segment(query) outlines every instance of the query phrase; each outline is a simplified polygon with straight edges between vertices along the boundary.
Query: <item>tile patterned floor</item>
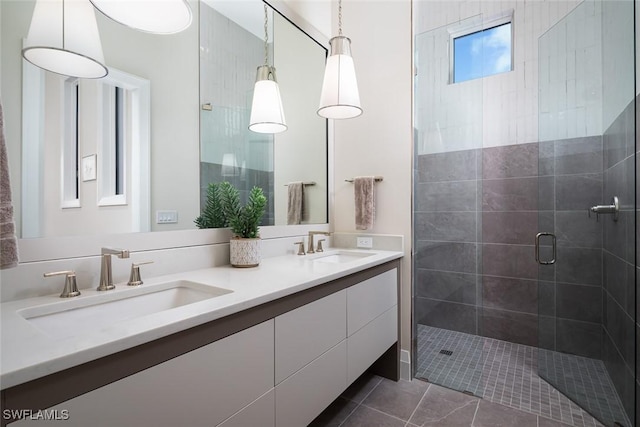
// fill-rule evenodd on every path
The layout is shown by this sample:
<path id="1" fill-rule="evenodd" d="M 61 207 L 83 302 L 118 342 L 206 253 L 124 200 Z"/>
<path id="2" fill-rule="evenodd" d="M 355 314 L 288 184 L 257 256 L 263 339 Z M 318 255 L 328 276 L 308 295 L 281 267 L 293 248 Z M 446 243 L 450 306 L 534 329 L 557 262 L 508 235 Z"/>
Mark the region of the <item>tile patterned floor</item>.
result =
<path id="1" fill-rule="evenodd" d="M 436 328 L 419 325 L 418 334 L 418 376 L 453 389 L 470 392 L 489 401 L 578 427 L 591 427 L 601 425 L 585 411 L 538 376 L 538 348 Z M 626 426 L 630 426 L 604 367 L 601 361 L 542 350 L 540 374 L 553 380 L 563 378 L 566 382 L 563 387 L 583 396 L 580 402 L 586 402 L 585 408 L 605 420 L 617 420 Z M 440 350 L 448 350 L 451 354 L 443 354 Z"/>
<path id="2" fill-rule="evenodd" d="M 321 414 L 309 426 L 314 427 L 425 427 L 429 426 L 454 427 L 470 426 L 477 427 L 567 427 L 567 425 L 541 416 L 511 408 L 420 380 L 394 382 L 371 374 L 365 373 Z"/>

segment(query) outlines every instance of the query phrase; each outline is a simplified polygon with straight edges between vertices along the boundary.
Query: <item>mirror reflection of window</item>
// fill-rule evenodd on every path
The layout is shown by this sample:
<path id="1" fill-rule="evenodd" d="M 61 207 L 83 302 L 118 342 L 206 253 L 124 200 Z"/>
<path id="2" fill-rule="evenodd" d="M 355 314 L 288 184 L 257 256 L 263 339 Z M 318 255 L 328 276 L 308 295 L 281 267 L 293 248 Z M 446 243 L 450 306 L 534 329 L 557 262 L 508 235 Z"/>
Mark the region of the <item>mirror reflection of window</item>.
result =
<path id="1" fill-rule="evenodd" d="M 102 131 L 102 138 L 100 186 L 101 187 L 99 206 L 123 205 L 127 204 L 126 191 L 127 170 L 126 163 L 126 154 L 130 146 L 128 135 L 132 134 L 126 119 L 131 113 L 131 103 L 127 101 L 128 95 L 127 91 L 117 85 L 109 83 L 103 83 L 103 101 L 102 108 L 103 114 Z"/>
<path id="2" fill-rule="evenodd" d="M 63 128 L 64 128 L 62 166 L 62 189 L 61 208 L 75 208 L 80 207 L 79 180 L 79 104 L 80 88 L 78 78 L 69 78 L 64 81 L 64 111 L 65 111 Z"/>

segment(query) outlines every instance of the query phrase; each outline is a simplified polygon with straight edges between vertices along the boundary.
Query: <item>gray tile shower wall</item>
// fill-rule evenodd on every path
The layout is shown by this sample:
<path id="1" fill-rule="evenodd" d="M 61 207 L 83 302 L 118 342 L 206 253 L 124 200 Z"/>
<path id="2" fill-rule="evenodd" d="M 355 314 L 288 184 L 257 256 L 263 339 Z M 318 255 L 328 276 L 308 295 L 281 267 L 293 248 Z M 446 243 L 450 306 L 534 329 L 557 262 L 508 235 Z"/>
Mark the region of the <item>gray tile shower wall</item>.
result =
<path id="1" fill-rule="evenodd" d="M 462 332 L 473 333 L 511 342 L 571 352 L 586 357 L 601 358 L 602 312 L 602 268 L 603 222 L 587 216 L 587 207 L 599 203 L 603 189 L 603 166 L 602 137 L 598 136 L 418 156 L 416 165 L 415 218 L 416 259 L 415 304 L 418 323 Z M 540 266 L 535 262 L 534 237 L 538 231 L 555 231 L 558 238 L 558 265 Z M 551 248 L 542 246 L 541 257 L 551 258 Z"/>
<path id="2" fill-rule="evenodd" d="M 603 341 L 605 365 L 621 398 L 624 408 L 631 419 L 634 414 L 634 399 L 636 383 L 634 379 L 636 334 L 640 336 L 638 326 L 634 320 L 637 301 L 637 262 L 636 253 L 637 237 L 636 220 L 638 213 L 636 206 L 637 193 L 636 172 L 637 160 L 635 135 L 637 123 L 634 125 L 635 104 L 639 102 L 638 98 L 630 103 L 605 132 L 603 136 L 604 163 L 603 188 L 603 203 L 608 204 L 613 196 L 619 197 L 621 209 L 618 222 L 609 217 L 603 217 L 604 228 L 603 241 L 603 319 L 604 334 Z"/>

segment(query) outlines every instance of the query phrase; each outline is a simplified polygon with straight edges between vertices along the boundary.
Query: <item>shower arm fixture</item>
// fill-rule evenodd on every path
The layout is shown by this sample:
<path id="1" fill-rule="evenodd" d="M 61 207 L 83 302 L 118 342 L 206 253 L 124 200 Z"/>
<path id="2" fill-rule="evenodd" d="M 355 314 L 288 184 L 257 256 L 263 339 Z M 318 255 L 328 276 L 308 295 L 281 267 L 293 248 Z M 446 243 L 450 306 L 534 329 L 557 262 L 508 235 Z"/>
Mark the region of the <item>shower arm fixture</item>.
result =
<path id="1" fill-rule="evenodd" d="M 613 214 L 613 219 L 616 223 L 618 221 L 619 213 L 620 206 L 618 197 L 614 196 L 611 201 L 611 205 L 595 205 L 588 209 L 588 214 L 590 218 L 592 212 L 596 214 L 596 221 L 599 221 L 599 214 Z"/>

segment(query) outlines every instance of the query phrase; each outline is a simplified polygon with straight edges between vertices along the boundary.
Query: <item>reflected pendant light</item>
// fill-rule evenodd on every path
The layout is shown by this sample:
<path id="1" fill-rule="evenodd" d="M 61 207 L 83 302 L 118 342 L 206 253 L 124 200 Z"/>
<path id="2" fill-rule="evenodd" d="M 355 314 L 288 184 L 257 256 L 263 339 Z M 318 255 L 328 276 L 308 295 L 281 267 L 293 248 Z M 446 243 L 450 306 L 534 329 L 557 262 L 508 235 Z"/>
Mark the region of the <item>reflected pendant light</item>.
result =
<path id="1" fill-rule="evenodd" d="M 83 78 L 100 78 L 108 75 L 108 70 L 104 64 L 104 57 L 100 38 L 93 8 L 88 0 L 37 0 L 22 54 L 26 60 L 39 67 L 52 72 L 68 76 Z"/>
<path id="2" fill-rule="evenodd" d="M 351 40 L 342 34 L 342 1 L 338 0 L 338 13 L 339 35 L 330 39 L 330 55 L 327 59 L 319 108 L 317 112 L 320 116 L 330 119 L 346 119 L 360 116 L 362 112 L 353 59 L 351 55 Z"/>
<path id="3" fill-rule="evenodd" d="M 268 36 L 267 7 L 265 3 L 264 7 L 265 53 L 265 63 L 257 68 L 257 74 L 252 103 L 249 130 L 259 133 L 280 133 L 287 129 L 280 93 L 276 78 L 274 67 L 268 65 Z"/>
<path id="4" fill-rule="evenodd" d="M 93 5 L 102 13 L 109 18 L 121 24 L 136 30 L 156 34 L 172 34 L 180 32 L 189 27 L 192 21 L 192 12 L 187 0 L 90 0 Z"/>

